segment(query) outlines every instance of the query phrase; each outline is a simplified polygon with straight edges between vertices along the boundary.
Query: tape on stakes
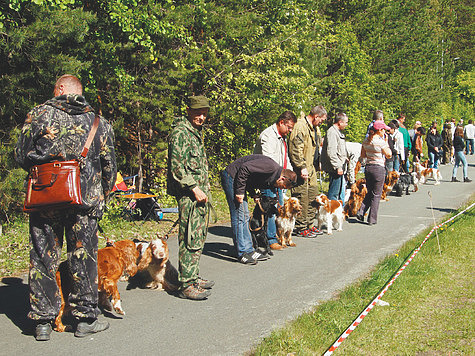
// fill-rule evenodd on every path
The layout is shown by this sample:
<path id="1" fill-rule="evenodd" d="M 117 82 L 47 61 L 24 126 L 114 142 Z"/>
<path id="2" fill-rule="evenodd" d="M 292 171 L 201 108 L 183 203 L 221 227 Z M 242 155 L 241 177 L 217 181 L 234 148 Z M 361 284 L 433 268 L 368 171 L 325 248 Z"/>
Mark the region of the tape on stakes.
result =
<path id="1" fill-rule="evenodd" d="M 341 334 L 331 347 L 324 353 L 324 356 L 328 356 L 332 354 L 341 344 L 349 335 L 361 322 L 366 315 L 373 309 L 376 304 L 377 300 L 382 298 L 383 296 L 396 279 L 409 264 L 425 243 L 434 231 L 439 228 L 453 220 L 460 215 L 471 209 L 475 204 L 474 202 L 471 205 L 451 218 L 440 224 L 431 229 L 431 230 L 427 235 L 419 246 L 413 253 L 406 262 L 394 276 L 386 285 L 380 294 L 375 298 L 373 300 L 345 331 Z"/>

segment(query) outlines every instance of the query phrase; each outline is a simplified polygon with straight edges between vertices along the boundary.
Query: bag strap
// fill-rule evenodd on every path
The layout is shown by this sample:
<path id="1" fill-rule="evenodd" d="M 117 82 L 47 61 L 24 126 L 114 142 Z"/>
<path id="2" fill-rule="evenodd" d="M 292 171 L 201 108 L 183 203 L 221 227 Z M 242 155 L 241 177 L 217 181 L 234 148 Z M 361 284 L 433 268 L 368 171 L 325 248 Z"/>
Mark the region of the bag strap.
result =
<path id="1" fill-rule="evenodd" d="M 82 151 L 81 155 L 84 159 L 86 157 L 90 146 L 96 134 L 99 123 L 100 120 L 99 115 L 96 114 L 94 122 L 90 132 L 89 133 L 87 140 Z"/>

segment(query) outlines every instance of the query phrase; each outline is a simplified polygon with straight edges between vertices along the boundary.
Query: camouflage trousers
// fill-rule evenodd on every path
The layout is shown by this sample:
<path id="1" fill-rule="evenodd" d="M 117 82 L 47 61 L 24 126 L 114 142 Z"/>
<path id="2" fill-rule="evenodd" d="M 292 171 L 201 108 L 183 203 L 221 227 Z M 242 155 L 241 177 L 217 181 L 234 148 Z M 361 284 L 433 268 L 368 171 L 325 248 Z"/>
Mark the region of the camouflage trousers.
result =
<path id="1" fill-rule="evenodd" d="M 69 303 L 72 307 L 72 314 L 77 318 L 96 318 L 100 311 L 97 307 L 98 299 L 97 272 L 97 253 L 98 245 L 97 230 L 98 226 L 97 219 L 89 216 L 66 213 L 60 216 L 46 217 L 38 213 L 31 213 L 30 218 L 30 264 L 29 281 L 31 310 L 27 316 L 31 319 L 40 321 L 53 320 L 57 315 L 61 305 L 61 299 L 55 277 L 59 265 L 63 243 L 63 236 L 66 236 L 68 266 L 72 279 L 72 291 L 69 297 Z"/>
<path id="2" fill-rule="evenodd" d="M 316 207 L 312 203 L 316 197 L 319 193 L 317 182 L 316 175 L 312 175 L 308 180 L 303 181 L 301 185 L 299 185 L 291 190 L 291 196 L 298 198 L 302 207 L 301 214 L 296 218 L 295 229 L 297 231 L 304 230 L 313 227 L 316 211 Z"/>
<path id="3" fill-rule="evenodd" d="M 177 199 L 179 211 L 179 233 L 178 237 L 179 243 L 179 281 L 181 284 L 181 289 L 184 289 L 191 285 L 197 280 L 199 273 L 199 263 L 200 259 L 207 235 L 209 209 L 207 204 L 200 204 L 186 196 Z"/>

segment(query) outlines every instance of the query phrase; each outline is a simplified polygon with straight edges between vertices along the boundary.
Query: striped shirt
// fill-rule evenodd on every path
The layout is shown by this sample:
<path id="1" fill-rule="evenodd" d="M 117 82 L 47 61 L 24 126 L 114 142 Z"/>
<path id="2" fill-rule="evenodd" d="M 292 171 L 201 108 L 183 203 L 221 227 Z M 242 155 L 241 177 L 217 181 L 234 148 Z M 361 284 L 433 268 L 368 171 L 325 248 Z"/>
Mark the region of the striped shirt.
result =
<path id="1" fill-rule="evenodd" d="M 362 145 L 366 154 L 367 164 L 372 164 L 376 165 L 385 166 L 385 157 L 382 151 L 385 148 L 389 148 L 388 143 L 382 138 L 377 134 L 373 136 L 371 143 L 366 138 Z"/>

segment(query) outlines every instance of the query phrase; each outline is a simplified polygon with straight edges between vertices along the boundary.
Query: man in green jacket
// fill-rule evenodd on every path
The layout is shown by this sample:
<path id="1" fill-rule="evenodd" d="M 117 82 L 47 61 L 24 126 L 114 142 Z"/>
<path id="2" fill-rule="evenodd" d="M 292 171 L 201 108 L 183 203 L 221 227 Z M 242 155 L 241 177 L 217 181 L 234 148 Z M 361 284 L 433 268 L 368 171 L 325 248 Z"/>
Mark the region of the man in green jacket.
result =
<path id="1" fill-rule="evenodd" d="M 312 206 L 312 202 L 318 194 L 317 175 L 314 163 L 315 149 L 319 149 L 321 138 L 315 132 L 315 128 L 327 119 L 327 113 L 323 106 L 315 106 L 307 116 L 299 119 L 293 129 L 289 139 L 289 157 L 293 168 L 298 178 L 297 182 L 298 186 L 292 189 L 292 196 L 298 198 L 303 208 L 301 214 L 296 220 L 295 229 L 297 236 L 306 237 L 314 237 L 322 233 L 312 225 L 315 218 L 316 207 Z"/>
<path id="2" fill-rule="evenodd" d="M 403 169 L 406 173 L 410 173 L 409 170 L 410 163 L 409 158 L 409 154 L 411 151 L 412 145 L 410 136 L 404 124 L 406 118 L 404 114 L 400 114 L 398 118 L 399 126 L 399 131 L 403 134 L 404 146 L 405 156 L 405 160 L 402 165 Z"/>
<path id="3" fill-rule="evenodd" d="M 167 193 L 176 197 L 179 210 L 179 281 L 181 285 L 178 297 L 196 300 L 201 300 L 206 298 L 211 294 L 209 290 L 215 282 L 199 278 L 199 262 L 207 235 L 208 224 L 210 188 L 208 174 L 208 163 L 202 136 L 202 127 L 208 114 L 209 106 L 208 99 L 204 96 L 191 96 L 189 100 L 189 105 L 187 109 L 187 118 L 180 118 L 175 121 L 168 140 L 168 160 Z"/>

